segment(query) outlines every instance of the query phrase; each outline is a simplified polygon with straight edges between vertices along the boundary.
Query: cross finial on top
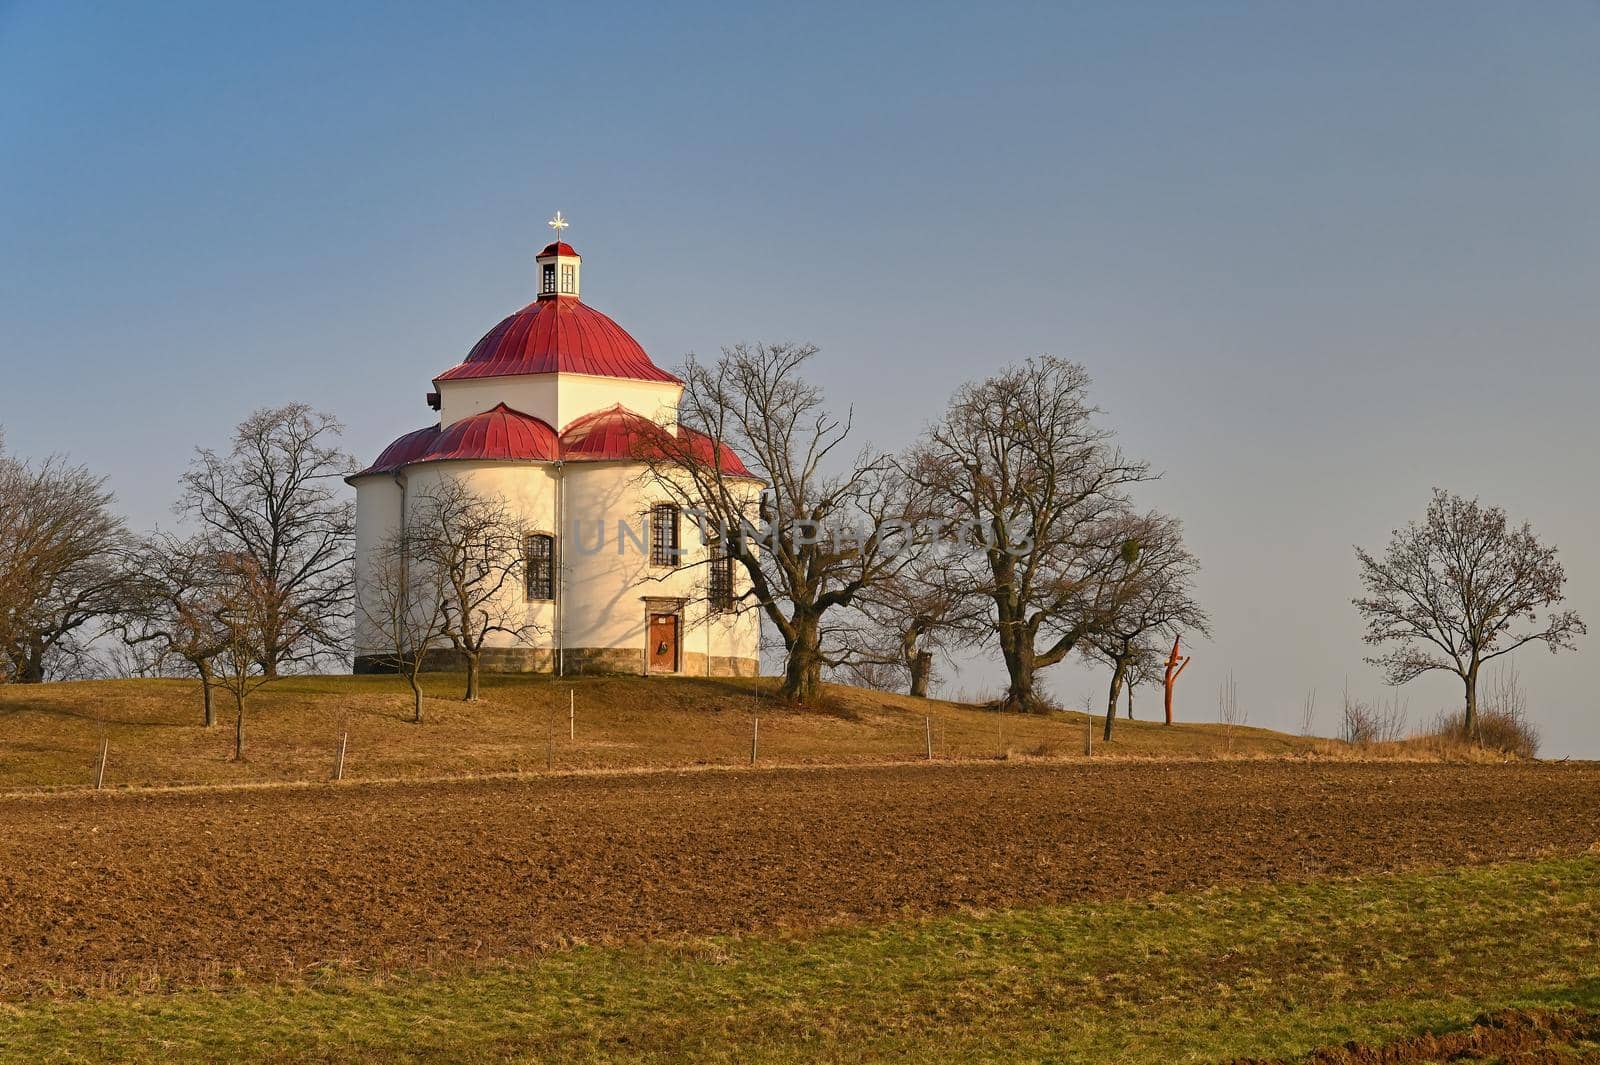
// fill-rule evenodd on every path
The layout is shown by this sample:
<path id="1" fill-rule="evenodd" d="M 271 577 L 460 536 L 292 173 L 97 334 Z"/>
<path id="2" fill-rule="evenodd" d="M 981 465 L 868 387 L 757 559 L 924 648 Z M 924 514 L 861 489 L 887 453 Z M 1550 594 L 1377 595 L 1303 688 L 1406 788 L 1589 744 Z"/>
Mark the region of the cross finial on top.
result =
<path id="1" fill-rule="evenodd" d="M 554 231 L 556 239 L 559 243 L 562 237 L 562 231 L 571 224 L 563 217 L 562 213 L 558 210 L 552 219 L 546 223 Z"/>

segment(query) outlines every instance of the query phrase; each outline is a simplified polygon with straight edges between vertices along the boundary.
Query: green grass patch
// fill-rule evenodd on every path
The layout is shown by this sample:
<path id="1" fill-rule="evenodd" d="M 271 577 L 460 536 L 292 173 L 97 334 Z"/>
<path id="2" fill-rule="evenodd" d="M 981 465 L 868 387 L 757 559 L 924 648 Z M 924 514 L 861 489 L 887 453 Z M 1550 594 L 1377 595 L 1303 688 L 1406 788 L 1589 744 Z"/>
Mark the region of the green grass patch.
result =
<path id="1" fill-rule="evenodd" d="M 1206 1062 L 1242 1055 L 1290 1055 L 1346 1039 L 1378 1040 L 1465 1023 L 1484 1008 L 1567 1003 L 1600 1007 L 1600 855 L 1357 880 L 1214 890 L 1198 894 L 951 917 L 790 937 L 718 938 L 631 948 L 575 948 L 531 963 L 378 979 L 336 974 L 295 986 L 0 1004 L 0 1061 L 332 1060 L 345 1061 L 605 1061 L 1000 1060 Z"/>

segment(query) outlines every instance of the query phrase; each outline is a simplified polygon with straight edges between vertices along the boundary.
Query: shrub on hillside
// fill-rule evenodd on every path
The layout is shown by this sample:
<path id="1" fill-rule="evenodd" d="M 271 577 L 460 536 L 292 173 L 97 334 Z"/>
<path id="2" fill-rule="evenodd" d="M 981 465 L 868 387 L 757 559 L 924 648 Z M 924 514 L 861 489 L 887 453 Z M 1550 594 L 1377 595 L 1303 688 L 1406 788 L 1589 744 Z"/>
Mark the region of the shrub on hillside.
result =
<path id="1" fill-rule="evenodd" d="M 1542 737 L 1537 726 L 1528 719 L 1526 694 L 1520 683 L 1520 677 L 1514 666 L 1505 666 L 1492 676 L 1478 709 L 1476 742 L 1487 749 L 1530 759 L 1536 757 Z M 1463 711 L 1444 711 L 1436 718 L 1430 735 L 1443 741 L 1467 741 L 1474 738 L 1466 736 Z"/>
<path id="2" fill-rule="evenodd" d="M 1399 741 L 1406 735 L 1407 707 L 1396 694 L 1391 700 L 1375 703 L 1353 696 L 1347 686 L 1343 693 L 1340 739 L 1359 747 Z"/>

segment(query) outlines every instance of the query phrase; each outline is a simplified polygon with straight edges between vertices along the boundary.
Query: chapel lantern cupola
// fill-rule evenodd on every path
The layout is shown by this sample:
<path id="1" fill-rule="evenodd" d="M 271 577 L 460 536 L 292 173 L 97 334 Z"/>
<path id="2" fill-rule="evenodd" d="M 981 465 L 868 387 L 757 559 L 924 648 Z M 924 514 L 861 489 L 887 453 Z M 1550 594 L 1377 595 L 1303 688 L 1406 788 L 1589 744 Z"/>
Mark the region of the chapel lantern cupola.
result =
<path id="1" fill-rule="evenodd" d="M 556 239 L 544 248 L 536 258 L 538 269 L 538 299 L 543 300 L 558 298 L 579 298 L 580 291 L 581 258 L 574 248 L 562 240 L 562 232 L 569 224 L 559 211 L 548 224 L 554 230 Z"/>

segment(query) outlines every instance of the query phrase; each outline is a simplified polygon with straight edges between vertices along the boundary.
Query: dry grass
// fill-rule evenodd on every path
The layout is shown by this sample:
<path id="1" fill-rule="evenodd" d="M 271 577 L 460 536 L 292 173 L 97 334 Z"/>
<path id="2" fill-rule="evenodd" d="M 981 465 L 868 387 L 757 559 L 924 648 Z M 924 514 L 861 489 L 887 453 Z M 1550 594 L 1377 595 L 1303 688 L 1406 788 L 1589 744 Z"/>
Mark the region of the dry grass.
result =
<path id="1" fill-rule="evenodd" d="M 562 770 L 604 770 L 746 764 L 749 759 L 752 715 L 759 712 L 761 764 L 867 763 L 924 758 L 924 715 L 931 717 L 936 759 L 1052 758 L 1081 755 L 1084 715 L 1067 711 L 1041 716 L 996 713 L 961 704 L 829 685 L 823 707 L 783 707 L 769 699 L 775 680 L 683 678 L 501 676 L 486 678 L 484 698 L 474 705 L 459 702 L 460 676 L 427 675 L 424 724 L 409 723 L 409 691 L 394 677 L 311 676 L 287 678 L 265 688 L 248 704 L 245 763 L 231 761 L 231 712 L 219 700 L 219 725 L 202 728 L 197 683 L 183 680 L 125 680 L 0 687 L 0 790 L 89 785 L 101 738 L 110 741 L 106 786 L 269 783 L 328 779 L 340 733 L 349 732 L 346 778 L 414 778 Z M 1096 747 L 1096 757 L 1215 757 L 1223 752 L 1222 725 L 1118 721 L 1115 741 Z M 1327 744 L 1261 729 L 1235 728 L 1232 755 L 1248 757 L 1306 755 Z M 568 737 L 569 692 L 576 709 L 576 738 Z"/>

